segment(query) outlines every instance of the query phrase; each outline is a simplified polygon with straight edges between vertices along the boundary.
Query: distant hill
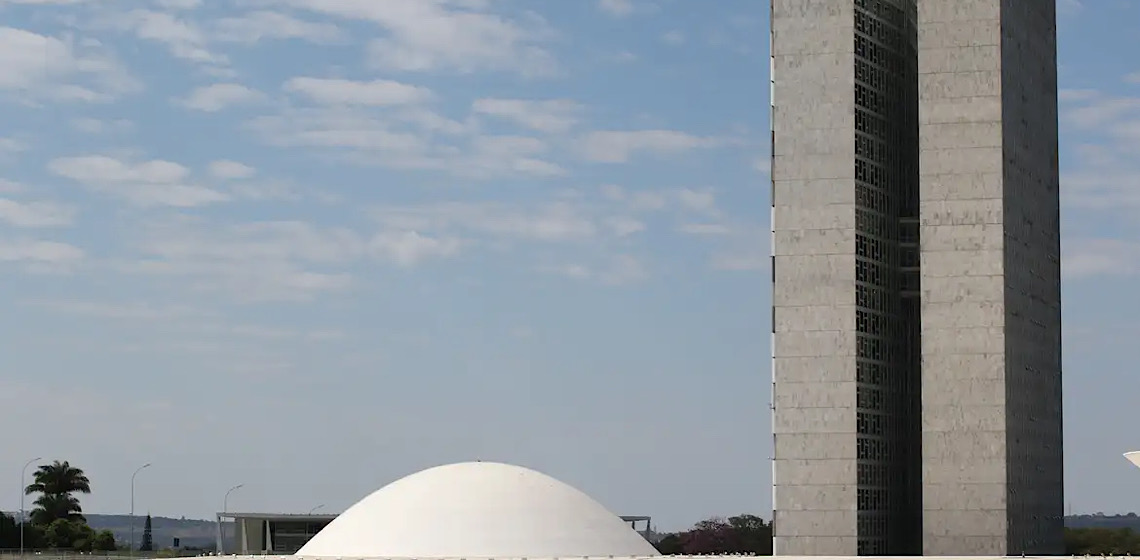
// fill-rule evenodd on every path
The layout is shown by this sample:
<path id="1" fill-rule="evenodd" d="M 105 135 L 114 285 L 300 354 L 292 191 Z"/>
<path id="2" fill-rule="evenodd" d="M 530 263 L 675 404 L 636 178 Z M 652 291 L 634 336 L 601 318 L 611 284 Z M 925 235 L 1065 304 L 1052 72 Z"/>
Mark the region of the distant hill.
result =
<path id="1" fill-rule="evenodd" d="M 1135 513 L 1119 514 L 1108 515 L 1102 513 L 1086 514 L 1065 516 L 1065 526 L 1073 529 L 1084 528 L 1128 528 L 1140 533 L 1140 516 Z"/>
<path id="2" fill-rule="evenodd" d="M 179 537 L 181 547 L 207 548 L 211 550 L 215 548 L 217 526 L 215 521 L 180 518 L 152 517 L 152 538 L 156 548 L 168 548 L 172 546 L 174 537 Z M 109 530 L 113 532 L 117 542 L 126 542 L 130 539 L 131 527 L 131 517 L 127 515 L 85 514 L 90 526 L 97 530 Z M 135 535 L 136 543 L 140 541 L 146 514 L 135 516 Z M 226 548 L 232 548 L 234 531 L 232 523 L 224 523 L 228 543 Z"/>

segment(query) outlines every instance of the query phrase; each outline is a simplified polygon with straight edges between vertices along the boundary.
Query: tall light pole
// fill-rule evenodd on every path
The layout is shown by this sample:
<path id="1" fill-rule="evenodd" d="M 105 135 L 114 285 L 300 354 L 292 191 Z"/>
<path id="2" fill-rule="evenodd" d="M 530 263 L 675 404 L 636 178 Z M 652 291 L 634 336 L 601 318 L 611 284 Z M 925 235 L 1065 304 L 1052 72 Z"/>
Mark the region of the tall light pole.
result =
<path id="1" fill-rule="evenodd" d="M 308 514 L 311 515 L 317 510 L 324 507 L 324 504 L 321 504 L 314 507 L 310 510 L 309 510 Z"/>
<path id="2" fill-rule="evenodd" d="M 144 469 L 151 466 L 151 463 L 146 463 L 136 469 L 132 475 L 131 480 L 130 509 L 130 533 L 129 554 L 132 558 L 134 555 L 135 544 L 134 533 L 134 507 L 135 485 L 135 477 Z"/>
<path id="3" fill-rule="evenodd" d="M 221 519 L 219 515 L 218 522 L 218 531 L 220 538 L 218 545 L 218 554 L 220 555 L 224 554 L 225 534 Z M 236 490 L 242 488 L 245 484 L 239 484 L 230 488 L 225 494 L 223 500 L 223 509 L 222 513 L 228 513 L 228 499 L 230 494 Z"/>
<path id="4" fill-rule="evenodd" d="M 42 459 L 41 456 L 30 460 L 25 463 L 21 470 L 20 491 L 20 555 L 22 560 L 24 553 L 24 526 L 26 522 L 24 507 L 25 499 L 25 477 L 27 468 L 33 463 Z"/>

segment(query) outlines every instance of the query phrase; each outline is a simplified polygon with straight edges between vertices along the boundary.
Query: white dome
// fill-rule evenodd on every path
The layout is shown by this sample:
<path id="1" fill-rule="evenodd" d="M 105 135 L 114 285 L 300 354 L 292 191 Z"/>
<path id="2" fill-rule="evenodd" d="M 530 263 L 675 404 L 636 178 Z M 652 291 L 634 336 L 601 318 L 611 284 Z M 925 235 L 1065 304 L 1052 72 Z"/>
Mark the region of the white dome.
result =
<path id="1" fill-rule="evenodd" d="M 1124 454 L 1125 458 L 1138 467 L 1140 467 L 1140 451 L 1133 451 Z"/>
<path id="2" fill-rule="evenodd" d="M 657 556 L 656 549 L 622 520 L 581 491 L 541 473 L 517 466 L 487 462 L 471 462 L 435 467 L 407 476 L 379 489 L 345 511 L 300 549 L 296 556 L 420 558 L 541 558 L 595 556 Z"/>

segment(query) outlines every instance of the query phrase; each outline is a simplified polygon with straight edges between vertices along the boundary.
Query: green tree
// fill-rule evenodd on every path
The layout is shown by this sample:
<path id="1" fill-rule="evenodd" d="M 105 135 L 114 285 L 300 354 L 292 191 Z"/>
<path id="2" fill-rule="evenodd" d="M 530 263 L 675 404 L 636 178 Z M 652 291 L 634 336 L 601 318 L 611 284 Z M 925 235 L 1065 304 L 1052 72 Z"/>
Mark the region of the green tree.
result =
<path id="1" fill-rule="evenodd" d="M 100 551 L 113 551 L 117 549 L 117 545 L 115 541 L 114 534 L 108 530 L 104 530 L 96 535 L 92 542 L 93 550 Z"/>
<path id="2" fill-rule="evenodd" d="M 76 493 L 91 494 L 90 481 L 81 468 L 71 466 L 69 462 L 56 460 L 51 464 L 40 465 L 34 475 L 34 482 L 24 489 L 26 495 L 40 494 L 34 502 L 35 507 L 31 513 L 31 521 L 35 524 L 47 527 L 57 520 L 85 521 L 79 501 L 74 495 Z"/>
<path id="3" fill-rule="evenodd" d="M 713 518 L 699 522 L 687 531 L 666 535 L 656 543 L 658 551 L 666 555 L 714 555 L 737 554 L 771 555 L 772 547 L 772 526 L 757 516 L 745 514 L 727 518 Z"/>
<path id="4" fill-rule="evenodd" d="M 0 549 L 14 549 L 19 547 L 19 526 L 14 517 L 3 512 L 0 512 Z"/>
<path id="5" fill-rule="evenodd" d="M 153 551 L 152 519 L 150 514 L 147 514 L 145 520 L 141 543 L 139 547 L 139 551 Z"/>
<path id="6" fill-rule="evenodd" d="M 56 519 L 45 528 L 45 539 L 48 547 L 56 549 L 70 549 L 73 545 L 79 536 L 79 531 L 76 523 L 67 519 Z"/>
<path id="7" fill-rule="evenodd" d="M 743 514 L 728 518 L 731 539 L 735 548 L 738 548 L 741 553 L 748 553 L 767 556 L 772 554 L 772 540 L 773 534 L 771 525 L 758 516 L 747 514 Z"/>
<path id="8" fill-rule="evenodd" d="M 681 533 L 670 533 L 665 535 L 656 542 L 655 546 L 662 555 L 680 555 L 684 554 Z"/>
<path id="9" fill-rule="evenodd" d="M 44 529 L 44 544 L 51 549 L 72 550 L 80 552 L 89 552 L 94 550 L 98 536 L 92 528 L 83 522 L 64 519 L 57 519 Z"/>
<path id="10" fill-rule="evenodd" d="M 20 526 L 15 517 L 4 513 L 0 512 L 0 550 L 9 549 L 18 549 L 20 546 Z M 44 545 L 44 535 L 43 528 L 36 525 L 28 524 L 24 529 L 24 544 L 27 549 L 32 550 L 41 549 Z"/>
<path id="11" fill-rule="evenodd" d="M 93 529 L 84 522 L 79 522 L 71 521 L 75 525 L 74 538 L 71 544 L 71 548 L 76 551 L 83 552 L 91 552 L 94 548 L 94 543 L 97 535 Z"/>
<path id="12" fill-rule="evenodd" d="M 1067 555 L 1109 555 L 1116 556 L 1140 554 L 1140 535 L 1127 528 L 1097 528 L 1065 529 L 1065 546 Z"/>

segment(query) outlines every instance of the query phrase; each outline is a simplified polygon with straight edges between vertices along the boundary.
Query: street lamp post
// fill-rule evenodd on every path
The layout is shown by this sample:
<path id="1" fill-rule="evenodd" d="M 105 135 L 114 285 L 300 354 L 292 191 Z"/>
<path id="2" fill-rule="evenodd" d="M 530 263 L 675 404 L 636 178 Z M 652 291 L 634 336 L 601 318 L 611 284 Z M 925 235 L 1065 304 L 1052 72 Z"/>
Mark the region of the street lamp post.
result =
<path id="1" fill-rule="evenodd" d="M 21 470 L 20 491 L 20 557 L 23 558 L 24 552 L 24 525 L 26 524 L 25 509 L 25 477 L 27 468 L 33 463 L 42 459 L 41 456 L 30 460 L 25 463 Z"/>
<path id="2" fill-rule="evenodd" d="M 218 533 L 220 537 L 218 544 L 218 551 L 219 555 L 224 554 L 225 534 L 221 519 L 219 515 L 218 522 Z M 230 488 L 225 494 L 223 500 L 223 514 L 228 513 L 228 499 L 230 494 L 236 490 L 242 488 L 245 484 L 239 484 Z"/>
<path id="3" fill-rule="evenodd" d="M 134 524 L 135 523 L 134 514 L 135 479 L 139 472 L 146 468 L 151 466 L 151 463 L 146 463 L 135 470 L 131 478 L 130 509 L 130 531 L 129 556 L 133 558 L 135 549 Z"/>
<path id="4" fill-rule="evenodd" d="M 314 507 L 310 510 L 309 510 L 308 514 L 311 515 L 317 510 L 324 507 L 324 504 L 321 504 Z"/>

